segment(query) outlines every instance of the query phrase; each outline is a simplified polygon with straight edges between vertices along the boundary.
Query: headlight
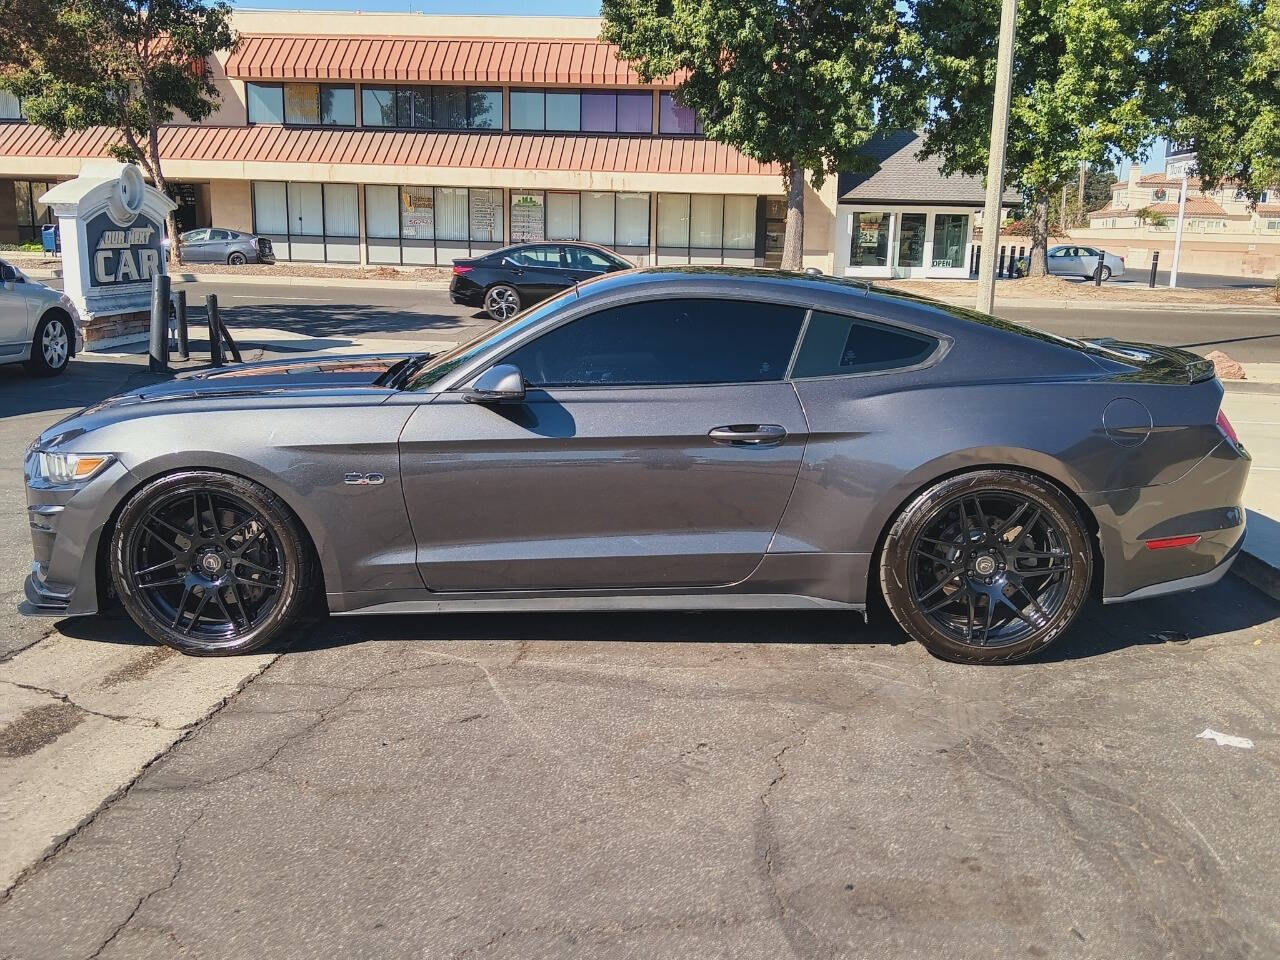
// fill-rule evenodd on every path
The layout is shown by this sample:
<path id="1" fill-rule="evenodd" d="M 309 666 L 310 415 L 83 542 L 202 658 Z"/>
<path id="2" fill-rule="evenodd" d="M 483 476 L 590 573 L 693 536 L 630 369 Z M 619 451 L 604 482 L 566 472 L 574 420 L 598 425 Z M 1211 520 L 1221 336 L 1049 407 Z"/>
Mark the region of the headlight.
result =
<path id="1" fill-rule="evenodd" d="M 41 452 L 36 454 L 38 476 L 50 483 L 62 485 L 87 481 L 114 459 L 110 454 L 65 453 Z"/>

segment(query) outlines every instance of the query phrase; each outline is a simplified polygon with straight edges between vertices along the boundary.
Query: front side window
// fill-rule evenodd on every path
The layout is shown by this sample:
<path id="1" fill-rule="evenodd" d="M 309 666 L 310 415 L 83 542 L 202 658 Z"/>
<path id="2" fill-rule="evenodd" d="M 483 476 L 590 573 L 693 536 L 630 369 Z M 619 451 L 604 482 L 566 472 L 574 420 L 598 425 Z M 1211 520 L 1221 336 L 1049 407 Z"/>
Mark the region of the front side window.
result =
<path id="1" fill-rule="evenodd" d="M 805 311 L 797 306 L 694 298 L 643 301 L 611 307 L 563 325 L 516 349 L 503 360 L 518 365 L 530 386 L 553 387 L 598 386 L 693 385 L 779 381 L 784 377 Z"/>
<path id="2" fill-rule="evenodd" d="M 812 314 L 792 372 L 792 378 L 825 377 L 892 370 L 921 363 L 933 353 L 938 345 L 937 341 L 924 335 L 847 316 L 816 311 Z"/>
<path id="3" fill-rule="evenodd" d="M 208 238 L 209 230 L 206 228 L 189 231 L 181 235 L 180 240 L 183 243 L 191 243 L 202 242 Z"/>

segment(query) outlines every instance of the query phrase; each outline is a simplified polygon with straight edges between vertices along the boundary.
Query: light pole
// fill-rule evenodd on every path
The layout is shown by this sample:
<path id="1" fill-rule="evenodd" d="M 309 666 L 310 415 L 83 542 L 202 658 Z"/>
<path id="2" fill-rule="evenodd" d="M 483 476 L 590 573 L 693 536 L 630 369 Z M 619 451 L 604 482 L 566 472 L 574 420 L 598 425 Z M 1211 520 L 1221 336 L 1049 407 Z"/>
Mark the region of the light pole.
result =
<path id="1" fill-rule="evenodd" d="M 1187 195 L 1187 174 L 1185 166 L 1182 172 L 1182 178 L 1177 221 L 1169 287 L 1172 289 L 1177 287 L 1177 282 L 1180 259 L 1180 253 L 1184 227 L 1185 211 Z"/>
<path id="2" fill-rule="evenodd" d="M 1013 50 L 1016 30 L 1016 0 L 1002 0 L 1002 5 L 992 120 L 992 128 L 983 219 L 983 240 L 979 270 L 977 308 L 980 312 L 990 313 L 993 309 L 995 294 L 996 266 L 1004 184 L 1007 134 L 1011 95 Z"/>

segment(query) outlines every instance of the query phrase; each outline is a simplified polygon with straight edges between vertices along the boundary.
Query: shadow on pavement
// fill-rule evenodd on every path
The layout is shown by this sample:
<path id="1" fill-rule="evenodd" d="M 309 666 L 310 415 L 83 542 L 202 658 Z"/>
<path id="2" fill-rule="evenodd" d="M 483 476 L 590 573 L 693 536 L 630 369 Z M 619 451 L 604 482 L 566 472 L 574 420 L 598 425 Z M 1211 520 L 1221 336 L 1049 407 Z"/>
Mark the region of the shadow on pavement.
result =
<path id="1" fill-rule="evenodd" d="M 403 308 L 353 303 L 343 304 L 327 303 L 238 304 L 228 302 L 219 304 L 222 320 L 230 327 L 262 327 L 278 329 L 320 338 L 337 336 L 362 337 L 374 334 L 456 330 L 477 325 L 471 308 L 457 308 L 458 313 L 432 313 Z M 207 329 L 207 315 L 202 303 L 192 303 L 188 310 L 189 327 L 193 334 Z M 492 323 L 480 314 L 483 324 Z"/>
<path id="2" fill-rule="evenodd" d="M 145 358 L 113 360 L 109 359 L 93 360 L 73 359 L 62 375 L 46 378 L 29 376 L 21 365 L 0 366 L 0 418 L 49 411 L 80 408 L 132 388 L 169 378 L 163 375 L 150 374 L 146 369 Z"/>
<path id="3" fill-rule="evenodd" d="M 874 612 L 868 625 L 858 613 L 815 611 L 693 612 L 683 613 L 469 613 L 410 616 L 360 616 L 322 617 L 293 634 L 303 638 L 269 646 L 265 652 L 293 653 L 382 641 L 491 641 L 501 643 L 555 640 L 685 643 L 898 644 L 907 641 L 885 611 Z M 1280 618 L 1280 605 L 1238 579 L 1228 577 L 1213 588 L 1189 594 L 1106 607 L 1092 599 L 1067 634 L 1033 662 L 1057 662 L 1090 658 L 1131 647 L 1169 643 L 1168 636 L 1185 637 L 1186 642 L 1245 629 Z M 107 615 L 65 620 L 57 625 L 64 635 L 106 643 L 148 645 L 153 642 L 118 610 Z"/>

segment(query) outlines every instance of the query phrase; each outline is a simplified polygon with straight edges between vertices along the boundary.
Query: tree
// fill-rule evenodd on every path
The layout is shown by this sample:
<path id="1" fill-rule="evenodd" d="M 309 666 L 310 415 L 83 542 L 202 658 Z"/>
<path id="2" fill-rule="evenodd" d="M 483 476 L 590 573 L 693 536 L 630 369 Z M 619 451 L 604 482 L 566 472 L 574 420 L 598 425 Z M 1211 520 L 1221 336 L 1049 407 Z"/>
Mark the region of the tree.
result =
<path id="1" fill-rule="evenodd" d="M 159 129 L 179 112 L 194 122 L 208 117 L 218 104 L 218 92 L 203 70 L 206 57 L 235 45 L 236 39 L 230 25 L 230 6 L 221 0 L 54 0 L 40 6 L 27 0 L 0 0 L 0 17 L 6 17 L 5 44 L 0 52 L 0 86 L 22 97 L 27 120 L 48 129 L 57 140 L 70 131 L 101 125 L 117 130 L 119 137 L 108 150 L 117 160 L 139 163 L 160 191 L 167 189 L 159 147 Z M 174 214 L 167 217 L 171 259 L 179 261 Z M 41 9 L 38 18 L 19 14 L 24 7 Z"/>
<path id="2" fill-rule="evenodd" d="M 893 0 L 705 0 L 602 0 L 602 39 L 615 44 L 645 82 L 676 75 L 680 80 L 675 95 L 679 103 L 696 111 L 707 137 L 731 145 L 752 159 L 781 165 L 788 203 L 782 267 L 796 270 L 802 266 L 805 176 L 819 189 L 826 177 L 842 170 L 872 172 L 878 165 L 858 152 L 872 136 L 924 107 L 918 82 L 901 67 L 914 43 Z"/>
<path id="3" fill-rule="evenodd" d="M 1232 180 L 1255 204 L 1263 190 L 1280 186 L 1280 0 L 1184 0 L 1167 8 L 1165 19 L 1152 37 L 1150 64 L 1162 81 L 1164 131 L 1172 142 L 1190 144 L 1197 151 L 1196 170 L 1207 190 Z"/>
<path id="4" fill-rule="evenodd" d="M 1155 138 L 1154 124 L 1148 116 L 1149 87 L 1143 40 L 1153 5 L 1145 0 L 1020 0 L 1018 11 L 1007 161 L 1010 182 L 1018 184 L 1028 200 L 1033 224 L 1029 275 L 1046 275 L 1050 198 L 1065 185 L 1075 185 L 1081 164 L 1113 166 L 1123 156 L 1144 156 Z M 922 157 L 940 157 L 944 172 L 985 175 L 989 149 L 1000 0 L 908 0 L 923 52 L 924 73 L 932 105 L 926 124 Z"/>

